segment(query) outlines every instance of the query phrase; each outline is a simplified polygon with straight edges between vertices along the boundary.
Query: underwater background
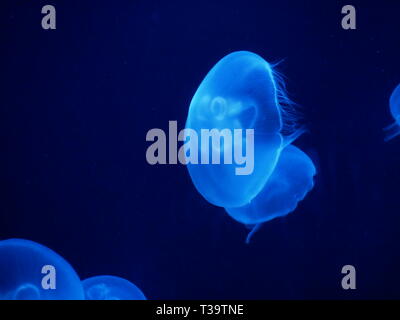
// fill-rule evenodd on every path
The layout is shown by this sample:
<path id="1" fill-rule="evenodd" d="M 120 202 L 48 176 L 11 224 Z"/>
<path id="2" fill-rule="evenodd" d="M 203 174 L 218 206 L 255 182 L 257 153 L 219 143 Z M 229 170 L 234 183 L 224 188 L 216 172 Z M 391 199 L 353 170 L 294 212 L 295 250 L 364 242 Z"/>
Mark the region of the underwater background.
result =
<path id="1" fill-rule="evenodd" d="M 95 275 L 110 274 L 128 279 L 140 287 L 149 299 L 329 299 L 400 298 L 400 139 L 384 142 L 383 128 L 393 121 L 389 109 L 389 97 L 400 80 L 400 1 L 373 1 L 157 1 L 19 1 L 3 1 L 0 5 L 1 72 L 0 135 L 0 239 L 23 238 L 38 242 L 56 251 L 72 265 L 82 279 Z M 181 165 L 149 165 L 146 161 L 146 132 L 153 128 L 168 129 L 168 120 L 177 120 L 183 129 L 192 96 L 209 69 L 223 56 L 239 49 L 257 53 L 270 62 L 281 62 L 277 68 L 285 77 L 289 96 L 299 105 L 309 131 L 294 143 L 312 158 L 318 170 L 314 188 L 293 213 L 265 224 L 247 246 L 245 240 L 248 230 L 230 218 L 225 211 L 206 202 L 193 186 L 186 168 Z M 41 29 L 41 6 L 52 3 L 57 9 L 57 30 Z M 343 30 L 341 8 L 347 4 L 355 5 L 357 12 L 357 30 Z M 346 264 L 354 265 L 357 272 L 357 290 L 343 290 L 341 269 Z"/>

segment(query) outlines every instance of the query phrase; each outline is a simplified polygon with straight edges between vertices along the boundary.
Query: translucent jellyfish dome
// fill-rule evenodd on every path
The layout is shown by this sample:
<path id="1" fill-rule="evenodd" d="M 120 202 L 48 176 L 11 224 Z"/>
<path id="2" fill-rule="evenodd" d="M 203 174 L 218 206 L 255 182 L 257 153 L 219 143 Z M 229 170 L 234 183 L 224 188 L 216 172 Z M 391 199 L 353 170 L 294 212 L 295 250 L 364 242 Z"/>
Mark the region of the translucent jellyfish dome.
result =
<path id="1" fill-rule="evenodd" d="M 140 289 L 128 280 L 119 277 L 113 276 L 105 275 L 103 276 L 97 276 L 89 278 L 83 281 L 82 282 L 84 288 L 86 300 L 146 300 L 146 298 Z"/>
<path id="2" fill-rule="evenodd" d="M 234 219 L 246 225 L 255 226 L 278 217 L 284 216 L 295 210 L 299 202 L 304 199 L 307 194 L 314 186 L 314 177 L 316 173 L 316 169 L 311 159 L 302 151 L 293 145 L 289 145 L 282 151 L 277 165 L 274 171 L 262 190 L 250 203 L 242 207 L 230 208 L 225 208 L 226 212 Z"/>
<path id="3" fill-rule="evenodd" d="M 256 54 L 248 51 L 238 51 L 227 55 L 218 62 L 209 72 L 201 83 L 194 95 L 190 104 L 186 125 L 187 132 L 195 132 L 201 141 L 195 147 L 201 161 L 195 164 L 188 160 L 187 167 L 192 180 L 199 193 L 209 202 L 217 206 L 226 207 L 236 207 L 246 205 L 259 193 L 274 170 L 282 148 L 299 134 L 295 133 L 285 139 L 282 135 L 283 124 L 282 117 L 283 110 L 280 101 L 287 100 L 283 90 L 279 87 L 280 79 L 274 71 L 272 65 Z M 204 132 L 210 133 L 213 129 L 217 134 L 217 145 L 212 142 L 207 143 Z M 213 151 L 219 156 L 220 164 L 213 161 Z M 248 162 L 244 163 L 242 156 L 247 153 Z M 185 141 L 190 145 L 191 137 Z M 219 139 L 218 135 L 223 136 Z"/>
<path id="4" fill-rule="evenodd" d="M 11 300 L 79 300 L 84 299 L 84 294 L 82 285 L 78 276 L 69 263 L 56 253 L 48 248 L 32 241 L 19 239 L 0 240 L 0 299 Z"/>
<path id="5" fill-rule="evenodd" d="M 399 135 L 400 135 L 400 83 L 394 90 L 392 94 L 391 95 L 389 102 L 390 110 L 391 114 L 395 121 L 390 125 L 384 129 L 386 133 L 385 141 L 388 141 L 394 138 Z"/>

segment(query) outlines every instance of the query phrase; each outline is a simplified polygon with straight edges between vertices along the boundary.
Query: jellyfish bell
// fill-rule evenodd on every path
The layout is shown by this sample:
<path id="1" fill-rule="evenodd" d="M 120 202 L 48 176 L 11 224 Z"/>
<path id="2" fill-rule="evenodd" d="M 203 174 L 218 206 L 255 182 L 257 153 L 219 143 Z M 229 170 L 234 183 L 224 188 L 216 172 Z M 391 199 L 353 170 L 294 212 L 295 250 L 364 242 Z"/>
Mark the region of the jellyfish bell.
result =
<path id="1" fill-rule="evenodd" d="M 258 194 L 273 171 L 279 157 L 281 149 L 297 137 L 299 132 L 293 134 L 284 139 L 281 132 L 283 126 L 282 119 L 282 109 L 279 103 L 279 98 L 285 97 L 284 91 L 280 89 L 279 82 L 271 65 L 257 54 L 246 51 L 238 51 L 227 55 L 218 62 L 208 73 L 198 88 L 191 101 L 185 129 L 193 130 L 200 136 L 204 130 L 217 130 L 221 134 L 211 138 L 216 139 L 218 143 L 200 144 L 196 145 L 196 151 L 204 161 L 194 164 L 188 161 L 187 165 L 190 176 L 196 188 L 203 197 L 212 204 L 223 207 L 235 207 L 245 205 Z M 215 150 L 219 156 L 221 163 L 213 163 L 212 154 Z M 224 161 L 226 156 L 233 161 Z M 219 142 L 221 147 L 215 147 Z M 188 146 L 191 142 L 186 140 Z"/>
<path id="2" fill-rule="evenodd" d="M 84 299 L 84 294 L 80 279 L 69 263 L 56 253 L 48 248 L 32 241 L 20 239 L 9 239 L 0 241 L 0 299 L 9 300 L 80 300 Z"/>
<path id="3" fill-rule="evenodd" d="M 311 159 L 302 151 L 293 145 L 289 145 L 282 151 L 278 162 L 274 171 L 262 190 L 249 204 L 241 207 L 229 208 L 225 208 L 226 212 L 234 219 L 248 226 L 252 227 L 254 232 L 250 232 L 247 241 L 248 243 L 250 238 L 259 227 L 263 223 L 278 217 L 284 216 L 295 210 L 299 202 L 304 199 L 308 192 L 313 188 L 314 184 L 313 180 L 316 173 L 315 167 Z"/>
<path id="4" fill-rule="evenodd" d="M 386 131 L 385 141 L 388 141 L 394 138 L 399 135 L 400 135 L 400 83 L 394 90 L 392 94 L 391 95 L 389 102 L 390 110 L 392 116 L 395 120 L 396 121 L 384 129 L 385 133 Z"/>
<path id="5" fill-rule="evenodd" d="M 92 277 L 81 282 L 84 288 L 86 300 L 146 300 L 146 298 L 140 289 L 128 280 L 119 277 L 113 276 L 106 275 L 102 276 L 98 276 Z"/>
<path id="6" fill-rule="evenodd" d="M 303 200 L 306 195 L 313 187 L 313 178 L 316 173 L 315 166 L 309 157 L 302 151 L 293 145 L 289 145 L 282 152 L 275 170 L 265 185 L 263 189 L 250 203 L 245 206 L 233 208 L 226 208 L 227 213 L 241 223 L 248 225 L 253 225 L 271 220 L 276 217 L 283 216 L 291 212 L 296 208 L 299 201 Z"/>

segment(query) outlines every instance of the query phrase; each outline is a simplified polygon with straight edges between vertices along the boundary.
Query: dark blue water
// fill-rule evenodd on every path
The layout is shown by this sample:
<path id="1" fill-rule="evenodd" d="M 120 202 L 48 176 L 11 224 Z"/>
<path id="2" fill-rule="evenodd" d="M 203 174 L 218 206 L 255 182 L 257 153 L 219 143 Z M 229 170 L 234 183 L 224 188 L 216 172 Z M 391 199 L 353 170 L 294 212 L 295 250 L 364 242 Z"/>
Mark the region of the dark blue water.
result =
<path id="1" fill-rule="evenodd" d="M 400 139 L 384 144 L 382 128 L 392 122 L 388 102 L 391 92 L 400 81 L 400 3 L 394 0 L 353 2 L 357 10 L 357 30 L 346 31 L 340 28 L 342 1 L 146 1 L 57 1 L 57 30 L 41 29 L 41 8 L 47 1 L 3 1 L 0 12 L 0 184 L 0 239 L 15 237 L 33 240 L 52 248 L 70 262 L 82 278 L 102 274 L 118 275 L 136 283 L 150 299 L 311 298 L 400 298 Z M 190 100 L 207 71 L 223 56 L 235 50 L 251 50 L 271 62 L 283 61 L 278 68 L 287 78 L 287 87 L 292 99 L 300 104 L 310 132 L 295 143 L 313 157 L 318 169 L 315 188 L 290 216 L 267 223 L 254 237 L 250 245 L 245 245 L 246 229 L 228 217 L 224 210 L 210 205 L 195 191 L 185 166 L 150 166 L 146 161 L 146 132 L 153 127 L 168 129 L 168 120 L 177 120 L 183 129 Z M 341 289 L 341 267 L 347 264 L 355 265 L 357 272 L 357 290 Z"/>

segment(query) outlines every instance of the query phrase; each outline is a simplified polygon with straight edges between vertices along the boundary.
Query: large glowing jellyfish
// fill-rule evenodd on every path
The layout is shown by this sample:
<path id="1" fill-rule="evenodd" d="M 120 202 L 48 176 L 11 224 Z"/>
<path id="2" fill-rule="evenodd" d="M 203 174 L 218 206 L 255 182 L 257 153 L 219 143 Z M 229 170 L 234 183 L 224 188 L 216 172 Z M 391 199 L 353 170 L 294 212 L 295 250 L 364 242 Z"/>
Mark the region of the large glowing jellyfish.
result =
<path id="1" fill-rule="evenodd" d="M 389 101 L 390 109 L 392 115 L 395 120 L 395 122 L 384 129 L 386 133 L 385 141 L 388 141 L 399 135 L 400 135 L 400 83 L 394 90 L 391 96 Z"/>
<path id="2" fill-rule="evenodd" d="M 32 241 L 19 239 L 0 240 L 0 299 L 7 300 L 79 300 L 84 299 L 84 291 L 80 279 L 72 267 L 63 258 L 53 251 L 46 247 Z"/>
<path id="3" fill-rule="evenodd" d="M 82 282 L 85 292 L 85 298 L 88 300 L 146 300 L 146 298 L 140 289 L 132 283 L 122 278 L 114 276 L 108 276 L 97 276 L 89 278 L 83 281 Z"/>
<path id="4" fill-rule="evenodd" d="M 229 54 L 218 62 L 207 75 L 198 88 L 191 102 L 184 135 L 180 140 L 185 141 L 184 150 L 190 176 L 199 193 L 212 204 L 224 207 L 228 214 L 236 220 L 252 228 L 247 241 L 262 223 L 291 212 L 313 187 L 313 178 L 316 173 L 315 165 L 306 154 L 290 144 L 305 131 L 297 123 L 297 115 L 290 100 L 287 98 L 281 78 L 271 65 L 259 56 L 251 52 L 242 51 Z"/>
<path id="5" fill-rule="evenodd" d="M 282 107 L 289 101 L 280 86 L 281 80 L 271 65 L 258 55 L 247 51 L 238 51 L 230 54 L 221 59 L 208 73 L 198 88 L 191 102 L 186 123 L 185 138 L 187 164 L 190 176 L 196 188 L 203 197 L 212 204 L 223 207 L 235 207 L 245 205 L 258 194 L 272 173 L 278 160 L 281 150 L 301 133 L 301 129 L 284 136 L 283 131 L 290 120 L 290 113 Z"/>
<path id="6" fill-rule="evenodd" d="M 244 206 L 235 208 L 225 208 L 228 214 L 236 220 L 244 224 L 252 227 L 253 231 L 249 233 L 247 240 L 248 243 L 251 236 L 259 227 L 263 223 L 278 217 L 284 216 L 296 209 L 299 201 L 303 200 L 309 191 L 313 188 L 314 184 L 313 178 L 316 173 L 315 167 L 311 159 L 303 152 L 293 145 L 288 145 L 281 153 L 279 160 L 273 173 L 260 193 L 248 204 Z"/>

